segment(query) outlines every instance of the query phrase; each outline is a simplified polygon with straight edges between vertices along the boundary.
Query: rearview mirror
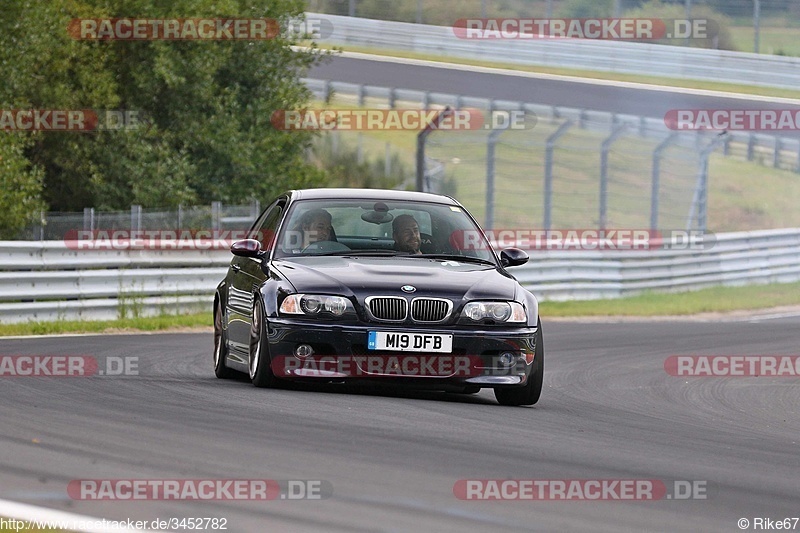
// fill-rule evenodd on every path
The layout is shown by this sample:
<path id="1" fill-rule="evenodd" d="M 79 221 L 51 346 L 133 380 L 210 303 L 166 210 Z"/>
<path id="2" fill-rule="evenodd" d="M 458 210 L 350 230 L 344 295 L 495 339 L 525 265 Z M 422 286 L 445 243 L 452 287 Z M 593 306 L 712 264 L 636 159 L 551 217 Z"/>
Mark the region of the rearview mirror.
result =
<path id="1" fill-rule="evenodd" d="M 502 250 L 500 254 L 501 263 L 503 267 L 511 267 L 525 264 L 530 259 L 526 252 L 517 248 L 511 247 Z"/>
<path id="2" fill-rule="evenodd" d="M 237 256 L 244 257 L 258 258 L 262 257 L 263 253 L 261 249 L 261 244 L 258 240 L 252 239 L 245 239 L 243 240 L 235 241 L 231 246 L 231 253 Z"/>

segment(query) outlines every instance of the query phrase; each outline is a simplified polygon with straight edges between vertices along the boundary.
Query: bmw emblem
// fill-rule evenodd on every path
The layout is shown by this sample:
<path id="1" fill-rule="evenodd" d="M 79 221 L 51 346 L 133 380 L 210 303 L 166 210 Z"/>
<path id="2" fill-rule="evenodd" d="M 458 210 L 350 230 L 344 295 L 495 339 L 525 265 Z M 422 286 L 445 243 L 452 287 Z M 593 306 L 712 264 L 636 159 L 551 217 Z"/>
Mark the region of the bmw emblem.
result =
<path id="1" fill-rule="evenodd" d="M 411 285 L 405 285 L 401 287 L 401 290 L 406 293 L 412 293 L 416 291 L 416 287 L 415 287 Z"/>

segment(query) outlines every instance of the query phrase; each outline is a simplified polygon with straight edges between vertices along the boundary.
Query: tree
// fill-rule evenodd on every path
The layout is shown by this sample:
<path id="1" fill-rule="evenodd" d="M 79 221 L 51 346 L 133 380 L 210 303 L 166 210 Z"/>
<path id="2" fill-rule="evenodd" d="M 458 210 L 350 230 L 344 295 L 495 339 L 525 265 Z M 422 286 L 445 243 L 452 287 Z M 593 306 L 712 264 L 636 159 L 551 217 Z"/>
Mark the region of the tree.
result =
<path id="1" fill-rule="evenodd" d="M 157 0 L 22 0 L 8 5 L 0 21 L 0 59 L 6 84 L 0 89 L 2 109 L 97 109 L 102 118 L 106 110 L 133 110 L 143 122 L 140 128 L 86 133 L 63 132 L 16 133 L 15 148 L 28 163 L 29 171 L 43 179 L 42 196 L 52 210 L 77 210 L 87 206 L 125 210 L 132 202 L 154 207 L 215 200 L 242 202 L 254 197 L 264 200 L 287 187 L 323 185 L 326 175 L 303 159 L 315 133 L 275 131 L 269 120 L 275 110 L 305 107 L 311 94 L 299 80 L 306 70 L 324 55 L 315 47 L 298 51 L 290 47 L 299 41 L 296 35 L 283 34 L 273 39 L 249 41 L 105 41 L 76 40 L 66 31 L 73 18 L 276 18 L 283 28 L 288 20 L 302 17 L 304 3 L 300 0 L 178 0 L 170 3 Z"/>

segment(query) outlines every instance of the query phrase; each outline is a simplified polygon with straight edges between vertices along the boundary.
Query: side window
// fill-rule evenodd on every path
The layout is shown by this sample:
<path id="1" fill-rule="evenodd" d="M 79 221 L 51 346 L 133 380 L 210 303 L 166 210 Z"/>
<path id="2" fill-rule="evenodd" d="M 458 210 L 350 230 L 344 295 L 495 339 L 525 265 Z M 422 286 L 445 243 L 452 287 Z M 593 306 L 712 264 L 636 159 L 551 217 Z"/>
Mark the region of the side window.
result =
<path id="1" fill-rule="evenodd" d="M 285 199 L 280 199 L 266 209 L 253 226 L 250 232 L 249 238 L 255 239 L 261 241 L 262 250 L 271 250 L 273 245 L 278 225 L 281 219 L 285 203 Z"/>

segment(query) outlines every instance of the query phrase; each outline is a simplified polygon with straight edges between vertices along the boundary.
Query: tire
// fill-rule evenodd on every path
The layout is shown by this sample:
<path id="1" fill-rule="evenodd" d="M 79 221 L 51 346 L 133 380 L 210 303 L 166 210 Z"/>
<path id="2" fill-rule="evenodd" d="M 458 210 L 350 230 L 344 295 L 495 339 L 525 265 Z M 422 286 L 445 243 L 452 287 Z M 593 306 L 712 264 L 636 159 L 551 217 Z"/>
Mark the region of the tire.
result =
<path id="1" fill-rule="evenodd" d="M 543 385 L 544 367 L 544 346 L 541 322 L 540 321 L 536 336 L 535 357 L 535 362 L 538 361 L 537 369 L 530 376 L 526 385 L 520 388 L 516 388 L 494 389 L 496 399 L 500 405 L 507 406 L 511 406 L 534 405 L 539 401 Z"/>
<path id="2" fill-rule="evenodd" d="M 219 298 L 215 298 L 213 322 L 214 320 L 214 349 L 213 354 L 214 372 L 217 378 L 222 379 L 229 379 L 234 376 L 235 371 L 226 366 L 226 362 L 228 351 L 227 336 L 223 326 L 223 316 L 221 303 Z"/>
<path id="3" fill-rule="evenodd" d="M 273 388 L 278 385 L 278 381 L 275 377 L 272 371 L 270 358 L 266 340 L 263 305 L 257 297 L 254 301 L 250 338 L 250 352 L 248 364 L 250 379 L 255 387 L 264 388 Z"/>

